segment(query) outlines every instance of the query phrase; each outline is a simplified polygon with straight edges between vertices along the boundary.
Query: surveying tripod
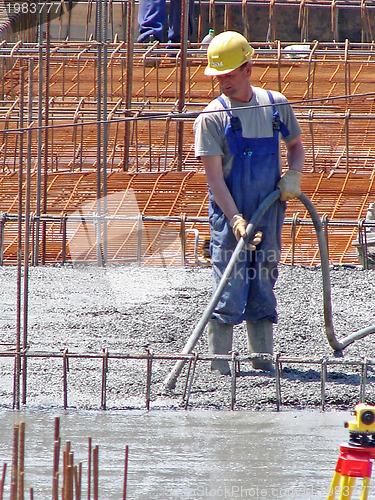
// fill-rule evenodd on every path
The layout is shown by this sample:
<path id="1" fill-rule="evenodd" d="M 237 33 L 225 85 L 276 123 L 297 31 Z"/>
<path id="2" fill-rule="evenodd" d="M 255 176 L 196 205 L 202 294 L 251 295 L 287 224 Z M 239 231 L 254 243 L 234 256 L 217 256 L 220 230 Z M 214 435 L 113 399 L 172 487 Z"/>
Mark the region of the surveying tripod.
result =
<path id="1" fill-rule="evenodd" d="M 327 500 L 334 500 L 337 494 L 338 500 L 347 500 L 351 499 L 355 486 L 356 478 L 362 478 L 362 483 L 360 487 L 360 495 L 359 500 L 367 500 L 372 468 L 372 461 L 375 460 L 375 407 L 360 402 L 355 408 L 355 420 L 345 423 L 345 427 L 349 428 L 350 438 L 348 444 L 340 445 L 340 451 Z"/>

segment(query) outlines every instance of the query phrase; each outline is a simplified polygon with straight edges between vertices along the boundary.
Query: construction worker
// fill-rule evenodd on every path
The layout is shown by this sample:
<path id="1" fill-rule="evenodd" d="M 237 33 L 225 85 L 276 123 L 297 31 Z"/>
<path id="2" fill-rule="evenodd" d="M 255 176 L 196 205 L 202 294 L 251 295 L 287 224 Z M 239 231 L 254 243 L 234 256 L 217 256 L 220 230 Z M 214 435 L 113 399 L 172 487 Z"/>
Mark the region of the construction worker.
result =
<path id="1" fill-rule="evenodd" d="M 208 105 L 194 122 L 195 154 L 202 161 L 206 174 L 209 192 L 210 249 L 212 261 L 214 288 L 218 285 L 238 240 L 246 237 L 246 226 L 261 202 L 279 186 L 282 198 L 274 203 L 263 217 L 252 242 L 247 242 L 247 247 L 236 263 L 234 270 L 208 324 L 208 344 L 210 354 L 228 354 L 232 348 L 233 325 L 246 321 L 248 338 L 248 348 L 251 353 L 273 353 L 273 324 L 277 322 L 276 301 L 273 290 L 277 275 L 277 266 L 280 256 L 281 232 L 285 210 L 285 201 L 298 197 L 301 193 L 300 187 L 305 154 L 300 137 L 301 130 L 290 104 L 281 93 L 252 86 L 250 82 L 252 70 L 252 58 L 254 50 L 239 32 L 225 31 L 214 37 L 207 48 L 208 63 L 204 74 L 217 78 L 222 94 Z M 281 178 L 280 138 L 285 142 L 287 150 L 288 170 Z M 269 371 L 273 370 L 273 363 L 260 357 L 253 361 L 253 368 Z M 211 368 L 223 374 L 230 374 L 228 361 L 212 361 Z"/>

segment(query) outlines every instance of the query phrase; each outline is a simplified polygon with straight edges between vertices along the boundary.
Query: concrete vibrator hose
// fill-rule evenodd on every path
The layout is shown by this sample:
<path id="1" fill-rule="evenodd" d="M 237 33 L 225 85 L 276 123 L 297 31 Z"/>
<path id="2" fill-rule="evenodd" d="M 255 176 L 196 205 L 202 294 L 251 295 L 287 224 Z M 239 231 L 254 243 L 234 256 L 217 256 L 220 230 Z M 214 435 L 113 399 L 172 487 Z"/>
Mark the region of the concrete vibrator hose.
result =
<path id="1" fill-rule="evenodd" d="M 307 209 L 313 222 L 317 237 L 319 249 L 322 273 L 324 318 L 326 335 L 329 343 L 336 354 L 340 354 L 342 350 L 355 341 L 375 332 L 375 325 L 353 333 L 345 337 L 339 341 L 335 336 L 332 315 L 331 289 L 329 263 L 328 250 L 327 243 L 321 220 L 313 204 L 305 194 L 301 193 L 299 199 Z M 219 284 L 206 307 L 204 312 L 182 351 L 182 354 L 191 354 L 213 312 L 219 300 L 228 281 L 237 260 L 245 244 L 244 238 L 240 238 L 234 250 L 230 260 L 223 274 Z M 265 213 L 275 201 L 280 198 L 280 190 L 277 189 L 265 198 L 256 211 L 247 226 L 246 231 L 248 241 L 254 236 L 256 228 Z M 175 363 L 173 368 L 164 381 L 165 386 L 170 389 L 174 389 L 178 377 L 182 370 L 186 360 L 180 360 Z"/>

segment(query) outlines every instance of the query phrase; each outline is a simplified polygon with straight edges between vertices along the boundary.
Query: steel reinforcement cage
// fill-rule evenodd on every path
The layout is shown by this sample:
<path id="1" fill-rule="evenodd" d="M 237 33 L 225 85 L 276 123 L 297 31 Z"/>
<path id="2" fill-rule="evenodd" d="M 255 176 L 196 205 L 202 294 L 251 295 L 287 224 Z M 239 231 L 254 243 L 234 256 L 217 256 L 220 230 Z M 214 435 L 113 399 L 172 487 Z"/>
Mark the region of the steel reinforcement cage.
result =
<path id="1" fill-rule="evenodd" d="M 353 239 L 363 242 L 365 255 L 368 235 L 374 224 L 364 221 L 368 204 L 374 201 L 374 51 L 373 34 L 375 4 L 364 1 L 321 1 L 295 0 L 199 1 L 195 41 L 188 42 L 184 31 L 181 47 L 174 51 L 166 43 L 137 44 L 133 31 L 137 2 L 105 1 L 80 2 L 80 40 L 75 40 L 78 6 L 71 15 L 40 23 L 15 13 L 12 17 L 0 7 L 0 264 L 18 264 L 19 287 L 22 267 L 26 277 L 28 265 L 74 262 L 126 262 L 207 265 L 199 251 L 208 235 L 206 182 L 200 164 L 194 159 L 192 122 L 206 104 L 220 93 L 216 82 L 203 76 L 206 49 L 198 43 L 208 27 L 242 31 L 254 46 L 253 84 L 282 91 L 292 103 L 303 130 L 306 158 L 303 187 L 321 215 L 328 240 L 331 264 L 358 264 Z M 14 384 L 2 403 L 18 408 L 27 402 L 27 364 L 38 358 L 62 362 L 62 406 L 68 407 L 69 361 L 86 359 L 95 364 L 101 375 L 99 407 L 107 408 L 107 371 L 114 361 L 134 359 L 145 364 L 145 407 L 151 408 L 152 363 L 181 359 L 181 354 L 131 353 L 110 353 L 30 352 L 27 346 L 27 328 L 21 343 L 21 315 L 18 316 L 16 346 L 3 346 L 0 357 L 14 364 L 8 372 Z M 310 220 L 297 202 L 290 202 L 283 232 L 283 263 L 317 265 L 319 258 Z M 358 397 L 364 402 L 371 387 L 366 376 L 373 360 L 293 359 L 276 356 L 274 407 L 281 409 L 282 401 L 282 367 L 291 364 L 315 365 L 320 367 L 320 405 L 325 409 L 330 365 L 338 365 L 359 371 Z M 188 408 L 196 367 L 213 358 L 195 352 L 186 357 L 187 369 L 181 405 Z M 233 353 L 230 387 L 230 408 L 236 408 L 236 374 L 249 359 Z M 346 13 L 359 32 L 355 42 L 342 35 Z M 282 15 L 293 12 L 288 28 L 295 38 L 282 37 Z M 265 17 L 260 37 L 251 21 L 255 15 Z M 325 29 L 325 42 L 318 40 L 314 16 Z M 184 1 L 182 18 L 186 20 L 186 5 Z M 283 168 L 287 153 L 282 149 Z M 21 295 L 17 297 L 17 307 L 21 307 Z"/>

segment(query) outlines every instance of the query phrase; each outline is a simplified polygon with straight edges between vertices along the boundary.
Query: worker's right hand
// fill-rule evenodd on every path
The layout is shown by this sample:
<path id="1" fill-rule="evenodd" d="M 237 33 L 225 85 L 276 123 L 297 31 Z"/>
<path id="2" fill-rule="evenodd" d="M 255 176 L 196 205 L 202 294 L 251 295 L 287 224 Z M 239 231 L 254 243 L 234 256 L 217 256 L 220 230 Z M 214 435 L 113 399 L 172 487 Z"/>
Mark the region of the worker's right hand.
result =
<path id="1" fill-rule="evenodd" d="M 230 225 L 237 240 L 238 241 L 241 237 L 245 239 L 246 237 L 246 233 L 247 221 L 243 218 L 242 214 L 237 214 L 232 217 L 232 218 L 230 222 Z"/>
<path id="2" fill-rule="evenodd" d="M 243 218 L 242 214 L 237 214 L 233 216 L 230 222 L 230 225 L 237 240 L 238 241 L 241 237 L 245 240 L 247 235 L 246 233 L 247 221 Z M 263 236 L 261 232 L 257 232 L 254 236 L 252 241 L 246 245 L 246 249 L 251 250 L 256 250 L 256 245 L 261 242 Z"/>

